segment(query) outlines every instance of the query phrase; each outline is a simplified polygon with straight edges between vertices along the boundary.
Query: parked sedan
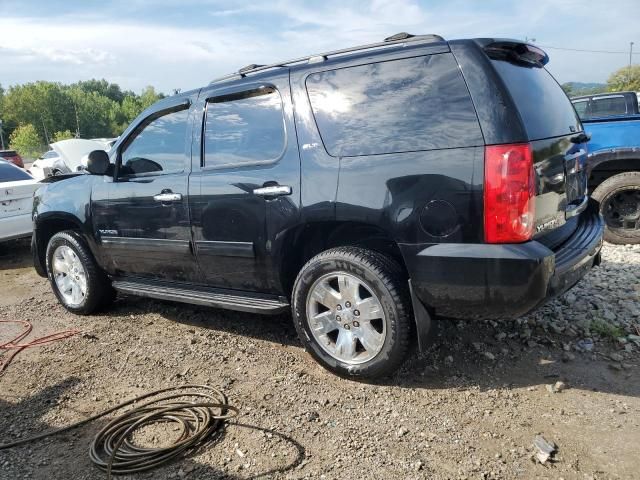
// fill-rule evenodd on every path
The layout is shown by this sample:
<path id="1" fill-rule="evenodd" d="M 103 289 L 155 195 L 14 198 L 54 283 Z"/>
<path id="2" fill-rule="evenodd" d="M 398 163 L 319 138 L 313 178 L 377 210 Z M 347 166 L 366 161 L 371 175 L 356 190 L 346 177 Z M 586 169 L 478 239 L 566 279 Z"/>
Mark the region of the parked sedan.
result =
<path id="1" fill-rule="evenodd" d="M 0 157 L 9 162 L 21 168 L 24 168 L 24 164 L 22 159 L 20 155 L 14 150 L 0 150 Z"/>
<path id="2" fill-rule="evenodd" d="M 18 238 L 31 236 L 32 230 L 32 223 L 31 216 L 34 192 L 42 185 L 26 172 L 0 157 L 0 242 Z"/>

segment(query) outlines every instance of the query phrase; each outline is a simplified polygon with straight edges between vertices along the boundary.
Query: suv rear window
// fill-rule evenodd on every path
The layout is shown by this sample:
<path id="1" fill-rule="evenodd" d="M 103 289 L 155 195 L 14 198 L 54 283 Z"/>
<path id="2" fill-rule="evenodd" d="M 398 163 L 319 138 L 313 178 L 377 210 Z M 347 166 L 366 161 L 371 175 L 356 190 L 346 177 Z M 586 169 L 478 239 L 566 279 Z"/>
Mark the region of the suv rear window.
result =
<path id="1" fill-rule="evenodd" d="M 514 101 L 519 112 L 530 140 L 535 140 L 566 135 L 583 130 L 570 100 L 557 82 L 545 68 L 526 66 L 509 62 L 505 60 L 494 59 L 492 62 L 506 86 Z"/>
<path id="2" fill-rule="evenodd" d="M 380 154 L 482 145 L 483 141 L 479 125 L 471 99 L 456 62 L 451 54 L 437 54 L 330 70 L 312 74 L 306 79 L 306 87 L 316 121 L 326 150 L 331 156 L 352 156 Z"/>

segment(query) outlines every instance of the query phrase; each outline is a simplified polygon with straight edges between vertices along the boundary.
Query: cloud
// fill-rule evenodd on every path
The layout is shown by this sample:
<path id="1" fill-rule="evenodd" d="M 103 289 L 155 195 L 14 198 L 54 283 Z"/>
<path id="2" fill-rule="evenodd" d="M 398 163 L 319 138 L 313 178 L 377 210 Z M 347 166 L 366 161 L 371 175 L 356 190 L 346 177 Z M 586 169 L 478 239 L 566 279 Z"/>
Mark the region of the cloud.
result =
<path id="1" fill-rule="evenodd" d="M 626 19 L 640 17 L 640 3 L 636 0 L 619 0 L 614 8 L 602 8 L 593 0 L 539 0 L 535 3 L 488 0 L 481 3 L 458 0 L 420 2 L 416 0 L 357 0 L 349 2 L 334 0 L 303 2 L 291 0 L 273 0 L 268 3 L 239 4 L 230 0 L 185 0 L 179 4 L 172 0 L 115 0 L 88 8 L 64 3 L 56 10 L 46 2 L 5 0 L 13 7 L 0 6 L 0 62 L 3 66 L 2 82 L 6 85 L 42 79 L 69 82 L 96 77 L 119 82 L 123 87 L 138 90 L 151 83 L 167 93 L 174 88 L 194 88 L 250 63 L 267 63 L 354 45 L 374 42 L 401 31 L 416 33 L 437 33 L 449 38 L 492 36 L 520 38 L 535 37 L 539 44 L 572 48 L 626 50 L 629 41 L 640 42 L 635 24 Z M 550 49 L 551 62 L 549 68 L 560 81 L 604 81 L 610 72 L 626 64 L 628 55 L 582 54 Z"/>
<path id="2" fill-rule="evenodd" d="M 79 65 L 94 64 L 107 65 L 113 62 L 114 58 L 112 54 L 106 51 L 89 48 L 79 49 L 61 49 L 46 47 L 22 48 L 0 47 L 0 58 L 4 58 L 22 63 L 34 62 L 39 63 L 43 62 L 48 63 L 67 65 Z M 6 66 L 6 61 L 2 63 Z"/>

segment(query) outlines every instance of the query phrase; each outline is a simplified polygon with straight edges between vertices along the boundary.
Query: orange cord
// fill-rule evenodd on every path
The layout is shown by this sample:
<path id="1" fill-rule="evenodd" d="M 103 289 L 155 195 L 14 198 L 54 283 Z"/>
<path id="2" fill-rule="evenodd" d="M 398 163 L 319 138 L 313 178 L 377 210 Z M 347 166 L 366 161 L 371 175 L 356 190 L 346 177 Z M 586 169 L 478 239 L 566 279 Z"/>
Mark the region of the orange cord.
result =
<path id="1" fill-rule="evenodd" d="M 22 351 L 28 348 L 42 345 L 74 336 L 81 331 L 72 329 L 54 333 L 23 343 L 19 343 L 27 337 L 31 332 L 33 327 L 30 322 L 22 320 L 0 320 L 0 323 L 10 323 L 24 325 L 24 330 L 15 337 L 7 342 L 0 344 L 0 351 L 5 351 L 13 350 L 0 366 L 0 374 L 1 376 L 13 359 L 18 354 Z"/>

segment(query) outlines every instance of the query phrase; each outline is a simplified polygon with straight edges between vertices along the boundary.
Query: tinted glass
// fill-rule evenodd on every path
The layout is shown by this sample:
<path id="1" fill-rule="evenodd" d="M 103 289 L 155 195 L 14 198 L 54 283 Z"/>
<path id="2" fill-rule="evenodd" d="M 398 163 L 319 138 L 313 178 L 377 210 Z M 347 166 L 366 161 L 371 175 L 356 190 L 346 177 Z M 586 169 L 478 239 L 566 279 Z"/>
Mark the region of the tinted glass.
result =
<path id="1" fill-rule="evenodd" d="M 29 180 L 33 178 L 28 174 L 22 170 L 10 164 L 0 160 L 0 182 L 6 182 L 24 180 Z"/>
<path id="2" fill-rule="evenodd" d="M 607 96 L 609 97 L 596 98 L 592 99 L 590 116 L 596 117 L 600 116 L 623 115 L 627 113 L 627 105 L 624 96 Z"/>
<path id="3" fill-rule="evenodd" d="M 236 96 L 222 97 L 209 102 L 207 106 L 204 142 L 205 166 L 209 167 L 268 162 L 274 161 L 282 154 L 285 143 L 285 133 L 281 99 L 277 90 L 265 89 Z"/>
<path id="4" fill-rule="evenodd" d="M 122 154 L 122 163 L 121 172 L 126 175 L 138 175 L 177 172 L 184 170 L 185 160 L 185 138 L 188 113 L 187 109 L 163 115 L 147 124 L 126 147 Z"/>
<path id="5" fill-rule="evenodd" d="M 44 159 L 48 159 L 55 158 L 59 156 L 58 153 L 52 150 L 50 150 L 41 156 L 40 158 Z"/>
<path id="6" fill-rule="evenodd" d="M 329 154 L 335 156 L 351 156 L 390 153 L 481 145 L 483 141 L 470 96 L 452 54 L 439 54 L 434 55 L 383 62 L 322 72 L 310 75 L 306 81 L 307 91 L 322 139 Z"/>
<path id="7" fill-rule="evenodd" d="M 546 69 L 515 64 L 502 60 L 491 60 L 503 80 L 517 107 L 530 140 L 535 140 L 565 135 L 582 130 L 579 120 L 569 99 L 560 86 Z"/>
<path id="8" fill-rule="evenodd" d="M 588 100 L 581 100 L 573 103 L 575 109 L 577 113 L 580 118 L 586 118 L 587 114 Z"/>

